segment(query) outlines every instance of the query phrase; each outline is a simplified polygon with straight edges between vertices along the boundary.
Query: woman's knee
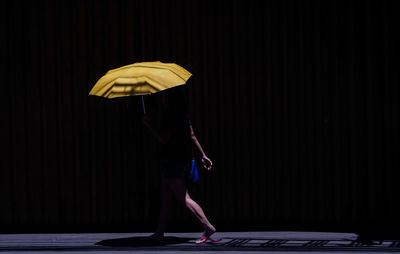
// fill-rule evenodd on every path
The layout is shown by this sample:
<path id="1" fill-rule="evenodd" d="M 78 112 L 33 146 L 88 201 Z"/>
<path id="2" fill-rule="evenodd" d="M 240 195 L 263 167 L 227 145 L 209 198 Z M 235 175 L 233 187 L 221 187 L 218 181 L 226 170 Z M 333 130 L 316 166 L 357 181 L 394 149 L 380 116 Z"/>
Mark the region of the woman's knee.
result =
<path id="1" fill-rule="evenodd" d="M 177 201 L 182 205 L 189 209 L 193 207 L 194 202 L 188 194 L 187 193 L 184 195 L 180 195 L 177 197 Z"/>
<path id="2" fill-rule="evenodd" d="M 193 206 L 194 202 L 189 195 L 186 195 L 185 200 L 185 206 L 189 208 Z"/>

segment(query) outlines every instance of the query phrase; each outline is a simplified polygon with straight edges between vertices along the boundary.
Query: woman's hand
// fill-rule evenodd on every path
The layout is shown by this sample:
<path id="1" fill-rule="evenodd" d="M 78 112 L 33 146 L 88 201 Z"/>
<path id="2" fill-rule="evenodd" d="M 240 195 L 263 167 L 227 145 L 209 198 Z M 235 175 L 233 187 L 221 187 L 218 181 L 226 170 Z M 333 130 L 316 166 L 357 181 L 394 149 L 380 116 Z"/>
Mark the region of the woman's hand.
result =
<path id="1" fill-rule="evenodd" d="M 211 160 L 206 156 L 204 155 L 201 160 L 202 164 L 203 162 L 203 167 L 209 171 L 211 170 L 213 164 Z"/>

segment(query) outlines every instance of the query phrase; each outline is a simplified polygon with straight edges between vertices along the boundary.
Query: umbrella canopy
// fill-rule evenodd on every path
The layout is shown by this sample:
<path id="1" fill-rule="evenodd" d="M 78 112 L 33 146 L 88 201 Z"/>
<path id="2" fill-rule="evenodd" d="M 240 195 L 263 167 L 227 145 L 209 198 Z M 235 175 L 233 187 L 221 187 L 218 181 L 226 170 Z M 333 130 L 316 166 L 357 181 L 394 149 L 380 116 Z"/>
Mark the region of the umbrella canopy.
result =
<path id="1" fill-rule="evenodd" d="M 146 95 L 158 92 L 166 89 L 185 84 L 192 74 L 177 64 L 171 63 L 164 63 L 158 61 L 154 62 L 144 62 L 136 63 L 108 71 L 104 76 L 100 78 L 91 90 L 89 95 L 101 96 L 107 98 L 112 98 L 139 95 Z"/>

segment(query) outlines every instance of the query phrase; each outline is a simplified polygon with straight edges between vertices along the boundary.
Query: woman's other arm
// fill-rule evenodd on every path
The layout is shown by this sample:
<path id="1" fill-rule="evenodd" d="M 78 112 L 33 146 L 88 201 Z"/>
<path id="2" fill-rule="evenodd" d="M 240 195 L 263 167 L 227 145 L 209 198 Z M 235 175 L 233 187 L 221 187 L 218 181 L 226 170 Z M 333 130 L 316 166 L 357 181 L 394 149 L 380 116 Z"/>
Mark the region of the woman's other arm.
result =
<path id="1" fill-rule="evenodd" d="M 207 157 L 199 142 L 194 133 L 192 125 L 190 125 L 191 139 L 193 142 L 195 147 L 201 156 L 201 162 L 202 162 L 205 169 L 210 170 L 211 170 L 212 166 L 213 165 L 211 160 Z"/>

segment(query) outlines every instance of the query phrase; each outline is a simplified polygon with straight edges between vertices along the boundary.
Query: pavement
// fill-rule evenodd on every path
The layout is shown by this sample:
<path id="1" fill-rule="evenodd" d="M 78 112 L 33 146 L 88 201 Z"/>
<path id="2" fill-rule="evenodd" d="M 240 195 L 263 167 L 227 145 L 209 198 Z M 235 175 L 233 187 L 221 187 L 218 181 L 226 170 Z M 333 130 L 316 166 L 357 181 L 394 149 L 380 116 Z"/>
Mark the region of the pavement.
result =
<path id="1" fill-rule="evenodd" d="M 364 253 L 368 252 L 379 253 L 400 253 L 400 239 L 382 239 L 366 241 L 359 241 L 358 235 L 353 233 L 317 232 L 217 232 L 211 238 L 222 240 L 216 243 L 210 243 L 198 245 L 194 242 L 199 239 L 202 233 L 165 233 L 165 239 L 161 242 L 150 241 L 145 238 L 152 233 L 88 233 L 48 234 L 0 234 L 0 252 L 5 253 L 76 253 L 116 253 L 120 254 L 127 253 L 200 253 L 214 253 L 223 251 L 225 253 L 315 253 Z"/>

